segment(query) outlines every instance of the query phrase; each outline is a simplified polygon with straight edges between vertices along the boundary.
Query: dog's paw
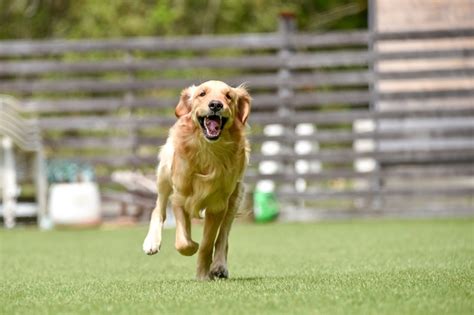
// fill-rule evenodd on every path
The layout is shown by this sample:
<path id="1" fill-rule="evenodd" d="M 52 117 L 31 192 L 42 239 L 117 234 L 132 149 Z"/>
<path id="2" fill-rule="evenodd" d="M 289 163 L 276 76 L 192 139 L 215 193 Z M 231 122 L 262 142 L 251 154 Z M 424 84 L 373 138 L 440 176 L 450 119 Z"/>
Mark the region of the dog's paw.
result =
<path id="1" fill-rule="evenodd" d="M 178 252 L 183 255 L 186 256 L 191 256 L 195 254 L 199 248 L 199 244 L 191 240 L 187 241 L 176 242 L 175 246 Z"/>
<path id="2" fill-rule="evenodd" d="M 147 236 L 144 241 L 143 244 L 143 251 L 148 255 L 153 255 L 159 252 L 160 250 L 160 246 L 161 246 L 160 242 L 157 242 L 153 237 Z"/>
<path id="3" fill-rule="evenodd" d="M 196 279 L 199 281 L 208 281 L 213 280 L 213 277 L 212 279 L 209 273 L 199 273 L 196 275 Z"/>
<path id="4" fill-rule="evenodd" d="M 210 278 L 215 279 L 215 278 L 220 279 L 226 279 L 230 276 L 226 267 L 222 265 L 219 265 L 217 266 L 212 267 L 209 274 L 210 274 Z"/>

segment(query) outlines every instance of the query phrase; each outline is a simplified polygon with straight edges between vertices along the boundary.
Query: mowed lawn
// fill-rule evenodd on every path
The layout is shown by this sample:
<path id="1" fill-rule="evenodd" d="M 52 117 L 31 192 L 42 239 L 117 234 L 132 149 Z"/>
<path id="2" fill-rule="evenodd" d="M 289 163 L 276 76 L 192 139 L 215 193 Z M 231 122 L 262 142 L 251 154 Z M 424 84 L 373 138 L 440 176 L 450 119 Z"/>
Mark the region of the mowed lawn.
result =
<path id="1" fill-rule="evenodd" d="M 0 230 L 1 244 L 0 314 L 222 314 L 474 314 L 474 220 L 455 220 L 365 221 L 300 224 L 236 225 L 231 235 L 230 254 L 230 279 L 211 282 L 194 281 L 195 257 L 180 256 L 173 248 L 174 230 L 165 230 L 163 248 L 159 254 L 149 257 L 141 252 L 141 243 L 146 231 L 145 227 L 116 230 L 74 230 L 42 232 L 32 229 Z M 200 226 L 194 228 L 193 234 L 199 240 Z"/>

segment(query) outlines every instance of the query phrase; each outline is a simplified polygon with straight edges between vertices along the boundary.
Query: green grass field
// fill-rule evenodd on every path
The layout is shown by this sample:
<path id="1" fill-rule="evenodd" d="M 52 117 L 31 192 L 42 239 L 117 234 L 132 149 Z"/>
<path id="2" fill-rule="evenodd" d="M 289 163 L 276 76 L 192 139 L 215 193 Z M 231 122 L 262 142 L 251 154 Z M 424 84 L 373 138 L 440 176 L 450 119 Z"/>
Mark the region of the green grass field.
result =
<path id="1" fill-rule="evenodd" d="M 54 231 L 42 232 L 32 229 L 1 230 L 0 314 L 152 314 L 261 314 L 474 314 L 474 220 L 400 221 L 363 221 L 302 224 L 236 225 L 231 235 L 230 254 L 230 279 L 211 282 L 198 282 L 194 280 L 195 257 L 180 256 L 173 248 L 174 230 L 165 231 L 163 248 L 159 254 L 149 257 L 141 253 L 141 243 L 146 231 L 145 227 L 119 230 Z M 194 227 L 195 239 L 199 239 L 201 227 Z"/>

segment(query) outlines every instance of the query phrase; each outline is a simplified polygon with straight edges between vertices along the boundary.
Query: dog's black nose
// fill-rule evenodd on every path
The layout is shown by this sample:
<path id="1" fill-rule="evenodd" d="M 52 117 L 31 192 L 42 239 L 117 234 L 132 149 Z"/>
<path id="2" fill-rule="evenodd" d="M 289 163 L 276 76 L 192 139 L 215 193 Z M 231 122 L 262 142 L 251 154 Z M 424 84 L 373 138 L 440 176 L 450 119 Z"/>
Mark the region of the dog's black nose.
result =
<path id="1" fill-rule="evenodd" d="M 208 106 L 209 106 L 209 109 L 215 112 L 216 112 L 222 109 L 223 108 L 223 104 L 219 101 L 213 100 L 215 101 L 211 101 Z"/>

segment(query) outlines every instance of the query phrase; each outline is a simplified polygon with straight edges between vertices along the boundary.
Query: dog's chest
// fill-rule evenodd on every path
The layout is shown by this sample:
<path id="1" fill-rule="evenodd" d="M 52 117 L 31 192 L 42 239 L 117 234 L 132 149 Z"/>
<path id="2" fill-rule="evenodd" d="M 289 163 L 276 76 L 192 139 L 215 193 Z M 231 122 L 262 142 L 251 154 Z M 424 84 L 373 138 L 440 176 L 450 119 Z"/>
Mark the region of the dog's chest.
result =
<path id="1" fill-rule="evenodd" d="M 221 165 L 220 167 L 212 168 L 207 168 L 195 173 L 192 177 L 192 194 L 189 199 L 190 206 L 198 209 L 193 210 L 198 211 L 205 208 L 211 211 L 218 211 L 226 209 L 228 199 L 235 188 L 237 180 L 237 175 L 235 171 L 230 168 L 226 168 Z"/>
<path id="2" fill-rule="evenodd" d="M 192 147 L 175 152 L 172 169 L 173 197 L 173 202 L 184 207 L 187 212 L 196 217 L 201 209 L 208 211 L 224 211 L 227 207 L 228 201 L 242 175 L 245 166 L 246 156 L 242 146 L 238 144 L 215 147 L 212 147 L 212 152 L 208 146 Z M 190 152 L 194 154 L 187 154 Z"/>
<path id="3" fill-rule="evenodd" d="M 181 200 L 183 207 L 193 216 L 198 216 L 200 210 L 205 209 L 208 211 L 216 212 L 225 210 L 230 196 L 233 192 L 239 179 L 242 168 L 240 164 L 244 161 L 234 154 L 232 158 L 222 158 L 222 156 L 218 159 L 197 159 L 181 160 L 180 166 L 181 174 L 186 174 L 186 176 L 179 176 L 174 182 L 175 193 L 176 200 Z"/>

